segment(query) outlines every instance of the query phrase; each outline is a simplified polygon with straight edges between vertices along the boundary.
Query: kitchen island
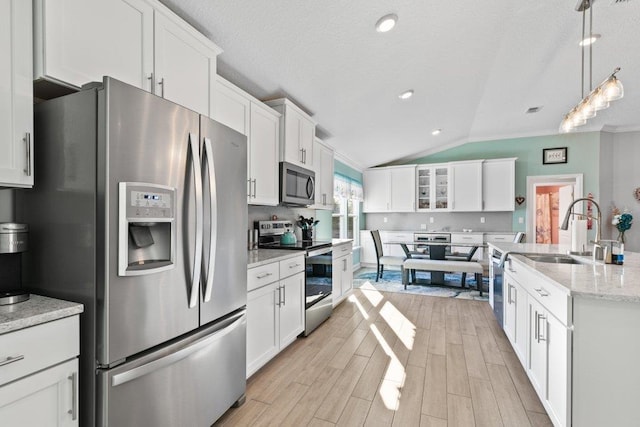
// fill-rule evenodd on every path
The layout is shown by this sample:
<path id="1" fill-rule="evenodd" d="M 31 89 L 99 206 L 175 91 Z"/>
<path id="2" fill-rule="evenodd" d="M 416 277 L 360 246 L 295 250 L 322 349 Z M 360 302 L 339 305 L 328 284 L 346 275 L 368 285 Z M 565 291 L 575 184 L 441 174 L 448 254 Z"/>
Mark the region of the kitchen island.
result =
<path id="1" fill-rule="evenodd" d="M 505 267 L 503 287 L 505 332 L 546 409 L 555 425 L 594 426 L 610 425 L 621 426 L 640 426 L 640 415 L 635 406 L 640 399 L 640 371 L 635 368 L 640 354 L 640 341 L 638 330 L 640 323 L 640 254 L 626 252 L 624 266 L 595 262 L 589 257 L 574 257 L 576 264 L 540 262 L 529 258 L 526 254 L 566 254 L 569 247 L 561 245 L 496 243 L 488 245 L 503 253 L 510 252 Z"/>

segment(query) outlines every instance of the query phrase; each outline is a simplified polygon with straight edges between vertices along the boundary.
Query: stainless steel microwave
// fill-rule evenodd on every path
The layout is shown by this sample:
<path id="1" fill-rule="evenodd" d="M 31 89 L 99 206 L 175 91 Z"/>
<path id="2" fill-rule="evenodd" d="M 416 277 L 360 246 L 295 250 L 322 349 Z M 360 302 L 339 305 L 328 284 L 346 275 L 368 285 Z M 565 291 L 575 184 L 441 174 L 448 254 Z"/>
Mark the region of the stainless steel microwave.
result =
<path id="1" fill-rule="evenodd" d="M 280 162 L 280 201 L 282 205 L 305 206 L 313 205 L 315 202 L 315 172 L 287 162 Z"/>

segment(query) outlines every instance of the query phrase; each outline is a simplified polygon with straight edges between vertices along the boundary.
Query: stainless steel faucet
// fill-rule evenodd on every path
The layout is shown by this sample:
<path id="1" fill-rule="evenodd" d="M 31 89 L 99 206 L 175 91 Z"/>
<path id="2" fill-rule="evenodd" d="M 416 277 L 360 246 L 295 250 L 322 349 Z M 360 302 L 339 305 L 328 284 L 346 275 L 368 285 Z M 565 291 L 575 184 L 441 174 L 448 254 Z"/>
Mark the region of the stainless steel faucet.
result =
<path id="1" fill-rule="evenodd" d="M 594 246 L 593 255 L 594 260 L 605 260 L 607 251 L 608 248 L 601 243 L 601 234 L 602 216 L 600 207 L 597 202 L 589 198 L 580 198 L 573 201 L 569 207 L 565 215 L 564 220 L 560 228 L 563 230 L 568 230 L 569 220 L 572 215 L 584 218 L 595 220 L 597 224 L 595 240 L 593 242 Z M 591 202 L 595 205 L 597 212 L 597 218 L 587 214 L 573 212 L 574 205 L 581 201 Z M 596 248 L 600 249 L 597 252 Z"/>

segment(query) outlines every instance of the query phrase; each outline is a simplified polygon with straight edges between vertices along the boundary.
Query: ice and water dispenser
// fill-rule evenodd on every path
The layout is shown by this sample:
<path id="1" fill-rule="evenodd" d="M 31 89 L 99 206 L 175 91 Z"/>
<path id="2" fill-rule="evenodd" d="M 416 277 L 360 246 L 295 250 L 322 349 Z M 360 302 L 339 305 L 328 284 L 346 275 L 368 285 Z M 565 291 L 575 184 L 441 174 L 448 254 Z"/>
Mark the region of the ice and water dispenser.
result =
<path id="1" fill-rule="evenodd" d="M 122 276 L 129 276 L 149 274 L 167 270 L 174 267 L 176 252 L 176 189 L 171 187 L 148 183 L 122 182 L 119 186 L 119 229 L 118 274 Z"/>

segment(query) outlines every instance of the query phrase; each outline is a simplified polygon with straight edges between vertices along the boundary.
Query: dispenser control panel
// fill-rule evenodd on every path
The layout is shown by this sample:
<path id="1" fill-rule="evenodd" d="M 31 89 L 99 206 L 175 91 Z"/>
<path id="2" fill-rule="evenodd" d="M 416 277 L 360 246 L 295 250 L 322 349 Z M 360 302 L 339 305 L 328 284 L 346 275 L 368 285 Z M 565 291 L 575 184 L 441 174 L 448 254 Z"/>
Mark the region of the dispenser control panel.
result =
<path id="1" fill-rule="evenodd" d="M 176 189 L 157 185 L 133 183 L 122 183 L 121 192 L 121 199 L 126 200 L 126 217 L 135 221 L 148 219 L 163 220 L 170 220 L 174 218 L 175 214 L 175 210 L 174 206 Z"/>
<path id="2" fill-rule="evenodd" d="M 171 193 L 142 191 L 131 191 L 130 196 L 130 205 L 132 208 L 132 216 L 137 217 L 172 218 L 172 197 Z"/>

